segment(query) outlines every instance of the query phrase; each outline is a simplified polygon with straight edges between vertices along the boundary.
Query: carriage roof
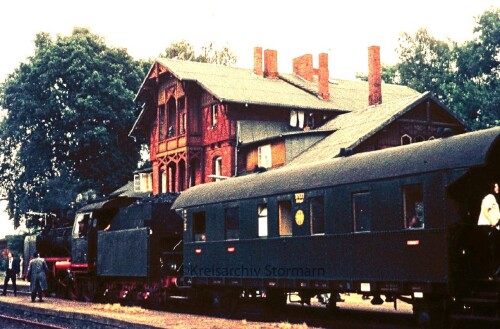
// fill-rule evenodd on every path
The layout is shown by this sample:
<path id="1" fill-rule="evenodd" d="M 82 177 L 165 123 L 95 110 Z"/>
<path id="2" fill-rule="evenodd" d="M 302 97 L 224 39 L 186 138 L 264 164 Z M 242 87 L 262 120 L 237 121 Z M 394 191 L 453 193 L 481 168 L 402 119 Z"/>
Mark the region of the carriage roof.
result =
<path id="1" fill-rule="evenodd" d="M 361 153 L 346 157 L 336 158 L 326 161 L 297 166 L 286 166 L 265 172 L 232 178 L 217 182 L 199 185 L 182 192 L 173 205 L 175 209 L 229 201 L 282 194 L 346 184 L 411 175 L 442 170 L 472 167 L 486 165 L 491 157 L 499 158 L 500 152 L 500 127 L 499 127 L 423 142 L 376 151 Z"/>

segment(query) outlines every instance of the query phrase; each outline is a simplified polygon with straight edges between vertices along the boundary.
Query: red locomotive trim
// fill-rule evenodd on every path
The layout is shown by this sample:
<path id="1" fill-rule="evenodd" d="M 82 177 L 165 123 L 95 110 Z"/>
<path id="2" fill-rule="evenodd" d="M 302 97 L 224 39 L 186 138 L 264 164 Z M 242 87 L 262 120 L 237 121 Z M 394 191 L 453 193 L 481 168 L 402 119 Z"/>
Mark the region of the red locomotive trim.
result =
<path id="1" fill-rule="evenodd" d="M 47 257 L 43 259 L 48 263 L 65 262 L 67 262 L 71 259 L 68 257 Z"/>
<path id="2" fill-rule="evenodd" d="M 71 262 L 69 261 L 57 261 L 55 264 L 56 271 L 57 270 L 66 270 L 70 268 L 71 266 Z"/>
<path id="3" fill-rule="evenodd" d="M 86 269 L 88 268 L 88 264 L 72 264 L 70 265 L 71 269 Z"/>

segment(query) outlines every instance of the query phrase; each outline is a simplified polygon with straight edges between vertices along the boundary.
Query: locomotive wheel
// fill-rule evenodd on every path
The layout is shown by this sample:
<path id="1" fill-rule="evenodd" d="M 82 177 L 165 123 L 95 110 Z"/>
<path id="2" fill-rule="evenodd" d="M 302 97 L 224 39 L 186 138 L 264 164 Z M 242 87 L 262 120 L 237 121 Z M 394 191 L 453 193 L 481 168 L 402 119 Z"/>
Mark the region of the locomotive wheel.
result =
<path id="1" fill-rule="evenodd" d="M 78 287 L 76 282 L 74 281 L 68 285 L 67 296 L 67 298 L 71 300 L 77 300 L 79 295 L 78 291 Z"/>
<path id="2" fill-rule="evenodd" d="M 192 295 L 190 295 L 190 299 L 194 300 L 193 301 L 193 305 L 195 305 L 196 309 L 201 310 L 199 311 L 205 312 L 209 310 L 213 303 L 213 297 L 211 293 L 203 289 L 197 289 L 193 291 L 192 290 Z"/>
<path id="3" fill-rule="evenodd" d="M 93 281 L 89 279 L 85 279 L 81 281 L 80 290 L 80 299 L 86 302 L 90 302 L 94 301 L 95 291 L 95 286 Z"/>
<path id="4" fill-rule="evenodd" d="M 326 305 L 326 308 L 329 313 L 332 314 L 336 313 L 338 311 L 337 302 L 337 293 L 335 292 L 331 292 Z"/>
<path id="5" fill-rule="evenodd" d="M 216 315 L 226 318 L 234 317 L 237 312 L 239 302 L 238 293 L 235 291 L 216 291 L 213 295 L 213 309 Z"/>
<path id="6" fill-rule="evenodd" d="M 281 290 L 278 289 L 268 290 L 266 300 L 267 308 L 272 311 L 281 311 L 286 307 L 287 301 L 287 297 L 286 293 Z"/>
<path id="7" fill-rule="evenodd" d="M 448 327 L 449 317 L 449 313 L 448 304 L 445 299 L 445 298 L 437 296 L 430 296 L 419 301 L 415 301 L 413 304 L 413 312 L 419 325 L 425 328 L 439 329 Z"/>

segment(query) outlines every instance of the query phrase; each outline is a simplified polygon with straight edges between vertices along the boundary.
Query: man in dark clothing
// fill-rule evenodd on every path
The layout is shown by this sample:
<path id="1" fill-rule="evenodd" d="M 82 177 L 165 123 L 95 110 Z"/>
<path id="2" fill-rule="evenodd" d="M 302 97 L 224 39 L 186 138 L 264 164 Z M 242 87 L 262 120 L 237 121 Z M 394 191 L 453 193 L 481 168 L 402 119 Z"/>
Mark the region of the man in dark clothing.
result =
<path id="1" fill-rule="evenodd" d="M 48 271 L 48 267 L 44 259 L 40 257 L 39 253 L 35 252 L 33 255 L 33 259 L 29 262 L 27 274 L 27 277 L 30 282 L 31 301 L 35 303 L 36 296 L 38 292 L 39 302 L 43 302 L 43 292 L 47 290 L 47 280 L 46 275 Z"/>
<path id="2" fill-rule="evenodd" d="M 1 295 L 5 296 L 7 291 L 7 288 L 9 280 L 11 280 L 13 285 L 14 295 L 15 296 L 17 296 L 17 291 L 16 278 L 20 271 L 20 268 L 19 259 L 13 257 L 13 255 L 10 251 L 8 254 L 8 258 L 5 260 L 4 265 L 5 270 L 6 270 L 4 283 L 3 290 L 3 294 Z"/>

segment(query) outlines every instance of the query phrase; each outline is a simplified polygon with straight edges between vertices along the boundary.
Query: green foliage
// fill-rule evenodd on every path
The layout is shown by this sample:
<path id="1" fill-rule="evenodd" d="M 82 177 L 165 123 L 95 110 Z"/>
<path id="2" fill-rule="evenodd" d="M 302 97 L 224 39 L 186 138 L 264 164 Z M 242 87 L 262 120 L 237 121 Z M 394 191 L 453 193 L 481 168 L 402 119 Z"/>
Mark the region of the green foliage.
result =
<path id="1" fill-rule="evenodd" d="M 392 73 L 386 69 L 385 73 L 393 76 L 394 80 L 422 92 L 430 91 L 456 114 L 472 130 L 500 125 L 500 8 L 495 8 L 485 12 L 478 18 L 474 29 L 475 38 L 460 45 L 452 41 L 441 41 L 431 37 L 425 29 L 421 29 L 412 36 L 403 32 L 398 50 L 399 58 L 399 63 L 392 67 Z"/>
<path id="2" fill-rule="evenodd" d="M 195 54 L 194 47 L 185 40 L 181 40 L 170 44 L 159 57 L 174 59 L 218 64 L 228 66 L 234 65 L 237 61 L 237 57 L 228 47 L 224 47 L 220 50 L 214 49 L 213 44 L 201 48 L 201 54 L 197 55 Z"/>
<path id="3" fill-rule="evenodd" d="M 35 54 L 17 68 L 0 87 L 0 105 L 8 114 L 0 125 L 0 183 L 8 195 L 10 216 L 18 223 L 22 215 L 28 211 L 50 212 L 60 208 L 75 200 L 77 194 L 90 189 L 102 194 L 109 193 L 127 182 L 137 165 L 140 146 L 127 136 L 135 120 L 138 107 L 132 102 L 150 63 L 134 61 L 125 50 L 107 47 L 103 39 L 84 28 L 75 28 L 70 36 L 59 36 L 53 41 L 47 33 L 38 33 L 35 42 Z"/>
<path id="4" fill-rule="evenodd" d="M 24 234 L 22 235 L 11 235 L 6 237 L 7 243 L 7 248 L 17 257 L 19 257 L 19 255 L 23 255 L 24 249 L 24 242 L 25 236 Z"/>
<path id="5" fill-rule="evenodd" d="M 397 67 L 393 65 L 389 65 L 385 64 L 382 63 L 382 73 L 381 78 L 384 83 L 392 84 L 396 84 L 398 83 L 397 78 Z M 361 72 L 357 72 L 355 77 L 359 80 L 364 81 L 368 81 L 368 76 L 365 74 Z"/>

